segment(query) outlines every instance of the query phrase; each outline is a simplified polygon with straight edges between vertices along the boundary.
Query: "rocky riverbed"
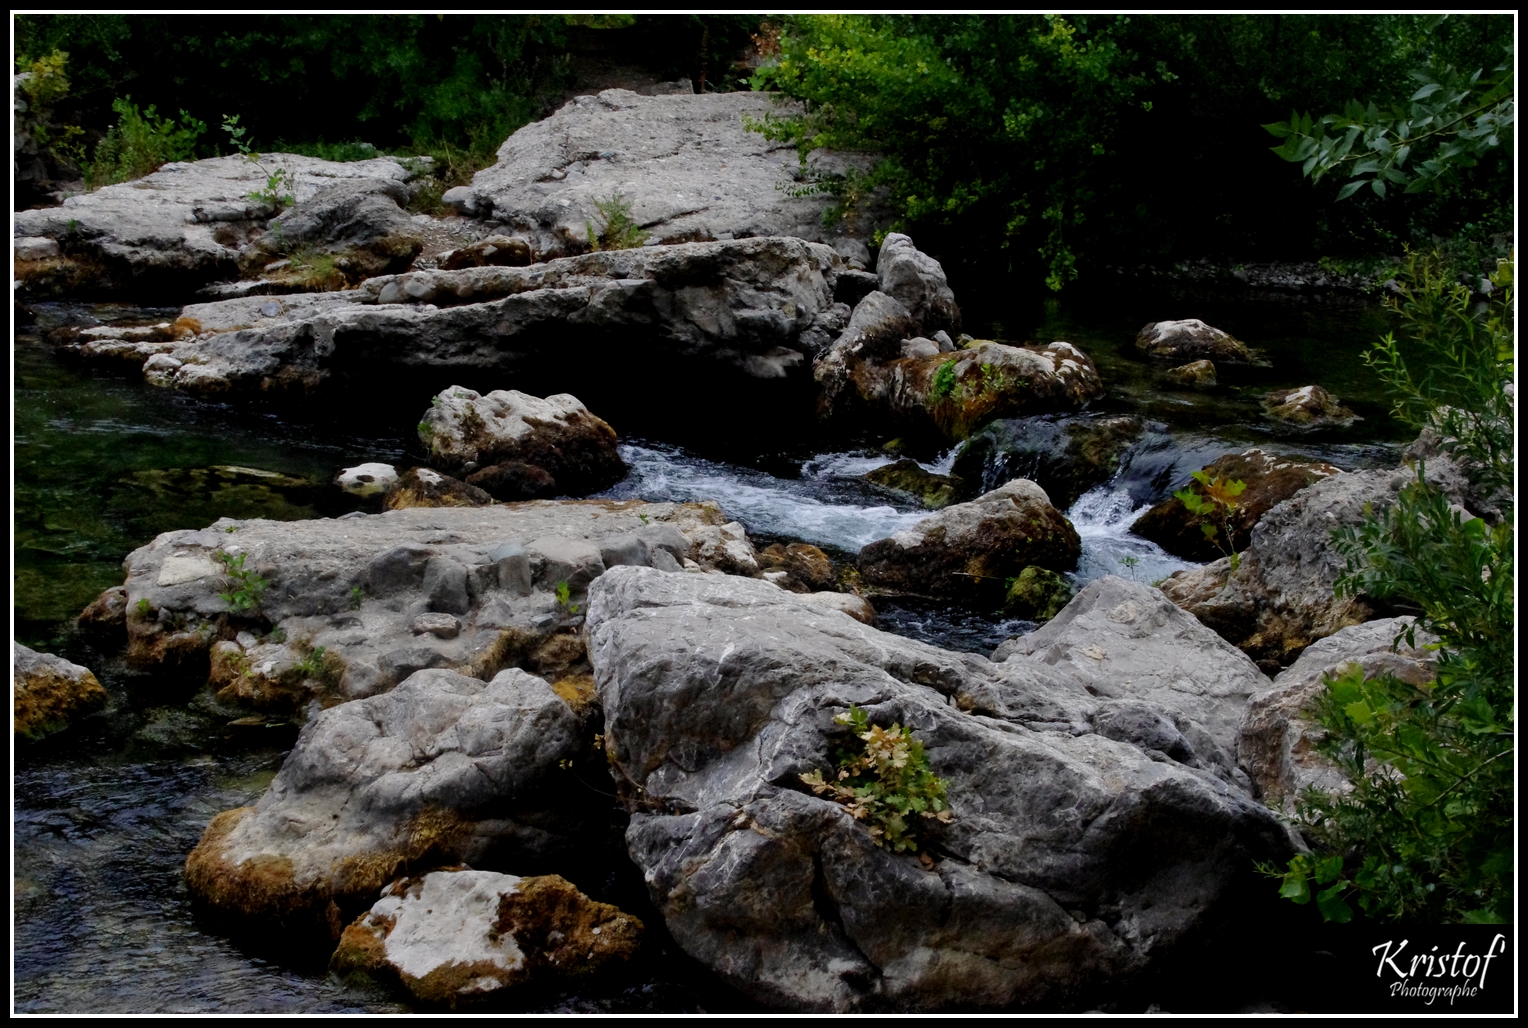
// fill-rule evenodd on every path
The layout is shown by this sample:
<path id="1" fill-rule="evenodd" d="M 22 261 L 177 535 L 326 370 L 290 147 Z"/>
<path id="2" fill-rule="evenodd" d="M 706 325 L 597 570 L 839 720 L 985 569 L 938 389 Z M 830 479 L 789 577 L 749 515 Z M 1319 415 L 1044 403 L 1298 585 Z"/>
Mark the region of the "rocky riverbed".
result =
<path id="1" fill-rule="evenodd" d="M 1301 708 L 1321 670 L 1349 659 L 1430 674 L 1424 653 L 1382 654 L 1394 613 L 1361 597 L 1335 598 L 1330 529 L 1384 506 L 1406 474 L 1399 435 L 1356 370 L 1378 316 L 1273 305 L 1248 313 L 1217 297 L 1141 296 L 1030 312 L 954 292 L 937 257 L 868 224 L 825 235 L 813 197 L 783 201 L 773 182 L 780 156 L 740 128 L 753 96 L 645 97 L 611 90 L 517 133 L 435 228 L 403 214 L 416 165 L 296 165 L 297 205 L 279 216 L 238 200 L 244 180 L 216 161 L 180 166 L 19 219 L 15 267 L 30 324 L 18 334 L 18 643 L 16 652 L 18 993 L 25 1010 L 398 1010 L 815 1011 L 1292 1009 L 1297 989 L 1192 986 L 1248 922 L 1267 926 L 1257 946 L 1286 946 L 1304 924 L 1254 870 L 1305 845 L 1280 816 L 1293 789 L 1326 779 Z M 948 807 L 895 827 L 811 784 L 857 749 L 907 729 Z M 1224 558 L 1168 499 L 1199 469 L 1253 483 Z M 278 290 L 278 231 L 350 262 L 330 291 Z M 651 230 L 648 246 L 588 253 L 595 199 L 618 187 Z M 1276 412 L 1319 389 L 1345 416 L 1293 420 Z M 674 206 L 705 160 L 717 164 L 715 200 Z M 1444 461 L 1428 470 L 1467 509 L 1486 509 Z M 170 300 L 154 310 L 85 304 L 69 292 Z M 421 237 L 461 239 L 460 259 L 430 252 Z M 159 941 L 129 925 L 145 918 L 174 928 Z M 67 907 L 69 950 L 45 927 Z"/>

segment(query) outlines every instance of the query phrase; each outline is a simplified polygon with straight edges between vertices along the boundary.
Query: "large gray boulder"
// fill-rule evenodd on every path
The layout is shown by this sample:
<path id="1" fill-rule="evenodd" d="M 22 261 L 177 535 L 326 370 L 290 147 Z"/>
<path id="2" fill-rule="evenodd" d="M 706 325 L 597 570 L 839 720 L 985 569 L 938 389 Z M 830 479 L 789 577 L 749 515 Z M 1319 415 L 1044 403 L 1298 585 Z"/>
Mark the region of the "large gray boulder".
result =
<path id="1" fill-rule="evenodd" d="M 954 599 L 970 603 L 1000 602 L 1008 580 L 1032 565 L 1055 571 L 1073 570 L 1080 554 L 1080 539 L 1070 522 L 1052 506 L 1044 491 L 1028 480 L 1016 479 L 973 500 L 945 508 L 908 530 L 869 544 L 861 550 L 858 562 L 862 582 L 873 589 L 894 593 Z"/>
<path id="2" fill-rule="evenodd" d="M 267 170 L 285 169 L 291 177 L 281 188 L 302 206 L 329 187 L 340 185 L 365 193 L 395 193 L 417 174 L 419 166 L 381 157 L 357 162 L 333 162 L 291 154 L 262 154 L 259 166 L 240 156 L 168 164 L 144 178 L 68 198 L 61 206 L 17 212 L 12 224 L 15 237 L 41 237 L 57 241 L 67 258 L 94 271 L 94 292 L 127 292 L 140 302 L 146 293 L 185 296 L 208 282 L 238 277 L 239 247 L 280 211 L 271 203 L 251 199 L 251 194 L 267 190 Z"/>
<path id="3" fill-rule="evenodd" d="M 1036 655 L 998 664 L 878 632 L 839 613 L 812 608 L 769 583 L 621 568 L 602 576 L 590 593 L 589 625 L 609 756 L 632 815 L 626 844 L 674 938 L 694 957 L 755 999 L 786 1010 L 991 1009 L 1097 1003 L 1157 969 L 1175 947 L 1203 940 L 1236 911 L 1232 897 L 1256 860 L 1286 860 L 1293 849 L 1285 829 L 1217 764 L 1208 728 L 1173 733 L 1160 682 L 1147 683 L 1134 717 L 1156 713 L 1158 731 L 1119 732 L 1120 699 L 1098 697 Z M 945 780 L 954 820 L 922 835 L 927 861 L 881 849 L 843 806 L 810 793 L 800 775 L 833 768 L 835 748 L 855 743 L 835 717 L 853 704 L 867 711 L 875 726 L 908 725 L 924 744 L 932 772 Z M 1246 708 L 1243 696 L 1205 691 L 1200 697 L 1218 725 Z M 1188 620 L 1182 627 L 1200 647 L 1210 633 Z"/>
<path id="4" fill-rule="evenodd" d="M 1239 733 L 1238 752 L 1242 766 L 1250 776 L 1264 802 L 1271 808 L 1293 814 L 1297 797 L 1309 787 L 1340 794 L 1353 788 L 1338 767 L 1316 749 L 1326 734 L 1315 721 L 1310 709 L 1324 690 L 1324 677 L 1343 674 L 1355 663 L 1367 676 L 1391 675 L 1414 686 L 1426 687 L 1436 675 L 1436 654 L 1425 648 L 1437 639 L 1424 631 L 1413 631 L 1414 644 L 1397 638 L 1414 624 L 1411 617 L 1379 619 L 1341 629 L 1309 646 L 1297 660 L 1254 696 Z"/>
<path id="5" fill-rule="evenodd" d="M 598 501 L 531 501 L 510 506 L 412 508 L 334 519 L 285 522 L 224 519 L 205 529 L 168 532 L 126 557 L 127 660 L 138 667 L 209 677 L 228 700 L 277 710 L 299 710 L 310 702 L 364 697 L 386 690 L 420 669 L 443 667 L 486 680 L 506 667 L 522 666 L 546 676 L 571 696 L 588 688 L 584 649 L 572 606 L 581 605 L 587 584 L 617 564 L 737 570 L 754 552 L 745 534 L 713 505 Z"/>
<path id="6" fill-rule="evenodd" d="M 1243 342 L 1223 330 L 1208 325 L 1197 318 L 1150 323 L 1142 328 L 1136 338 L 1136 349 L 1150 356 L 1181 361 L 1207 360 L 1221 364 L 1254 363 L 1258 358 Z"/>
<path id="7" fill-rule="evenodd" d="M 783 113 L 777 96 L 745 92 L 644 97 L 627 90 L 615 89 L 573 99 L 552 115 L 519 129 L 500 147 L 496 164 L 475 174 L 471 184 L 447 191 L 444 201 L 471 217 L 485 220 L 528 239 L 538 260 L 589 250 L 588 228 L 598 232 L 605 222 L 599 206 L 620 197 L 652 242 L 659 244 L 763 236 L 789 236 L 824 242 L 870 240 L 879 224 L 864 216 L 825 229 L 822 216 L 831 199 L 823 194 L 796 195 L 799 161 L 794 148 L 745 129 L 745 121 Z M 815 171 L 836 172 L 863 159 L 819 153 L 812 162 Z"/>
<path id="8" fill-rule="evenodd" d="M 942 330 L 955 337 L 961 331 L 961 314 L 942 267 L 937 260 L 917 250 L 910 237 L 901 233 L 891 233 L 886 236 L 878 253 L 876 268 L 879 291 L 897 300 L 906 306 L 925 334 L 930 335 Z"/>
<path id="9" fill-rule="evenodd" d="M 464 862 L 479 866 L 539 867 L 575 855 L 597 829 L 604 804 L 588 801 L 588 790 L 559 766 L 582 758 L 590 745 L 571 706 L 543 680 L 518 669 L 506 669 L 487 682 L 446 670 L 422 670 L 387 694 L 333 706 L 309 722 L 265 795 L 253 806 L 223 812 L 213 819 L 186 863 L 186 881 L 194 899 L 208 911 L 243 922 L 339 936 L 341 929 L 401 873 Z"/>
<path id="10" fill-rule="evenodd" d="M 502 377 L 553 361 L 565 361 L 574 339 L 594 353 L 649 368 L 659 361 L 684 361 L 688 373 L 773 380 L 807 372 L 807 356 L 824 348 L 846 321 L 846 310 L 832 300 L 839 258 L 827 245 L 773 237 L 588 254 L 526 267 L 484 267 L 453 271 L 419 271 L 370 279 L 359 290 L 302 297 L 255 297 L 187 306 L 177 324 L 140 339 L 127 329 L 92 329 L 62 341 L 73 353 L 113 361 L 161 359 L 144 373 L 154 382 L 194 392 L 310 392 L 350 373 L 374 375 L 380 365 L 398 371 Z"/>

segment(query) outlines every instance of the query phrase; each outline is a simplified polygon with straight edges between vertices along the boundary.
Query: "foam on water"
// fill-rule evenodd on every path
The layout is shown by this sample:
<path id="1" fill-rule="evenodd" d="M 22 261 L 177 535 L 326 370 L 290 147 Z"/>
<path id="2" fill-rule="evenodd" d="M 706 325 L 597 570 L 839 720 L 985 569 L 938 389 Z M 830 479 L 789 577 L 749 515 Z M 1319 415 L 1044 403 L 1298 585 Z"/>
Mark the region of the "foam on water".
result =
<path id="1" fill-rule="evenodd" d="M 1112 483 L 1096 487 L 1081 496 L 1067 514 L 1080 537 L 1082 554 L 1073 579 L 1080 585 L 1111 574 L 1150 583 L 1166 577 L 1174 572 L 1199 566 L 1171 555 L 1155 543 L 1129 533 L 1129 526 L 1151 505 L 1134 503 L 1128 488 Z"/>

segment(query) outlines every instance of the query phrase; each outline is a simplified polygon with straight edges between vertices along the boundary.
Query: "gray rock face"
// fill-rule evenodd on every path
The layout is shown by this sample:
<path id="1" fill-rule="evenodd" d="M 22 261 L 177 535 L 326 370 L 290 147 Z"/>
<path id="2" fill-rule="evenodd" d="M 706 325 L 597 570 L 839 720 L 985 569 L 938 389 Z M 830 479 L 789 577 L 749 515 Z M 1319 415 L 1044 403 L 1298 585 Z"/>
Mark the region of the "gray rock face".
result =
<path id="1" fill-rule="evenodd" d="M 523 866 L 567 855 L 597 819 L 597 806 L 575 796 L 581 787 L 557 775 L 559 761 L 577 759 L 588 746 L 572 708 L 544 680 L 512 668 L 486 682 L 447 670 L 421 670 L 388 694 L 333 706 L 310 721 L 272 784 L 255 806 L 225 812 L 213 820 L 187 862 L 187 883 L 194 897 L 216 912 L 311 928 L 327 923 L 336 937 L 335 914 L 373 901 L 382 887 L 411 866 L 465 862 L 480 864 L 517 856 Z"/>
<path id="2" fill-rule="evenodd" d="M 17 237 L 44 237 L 60 243 L 67 254 L 105 265 L 109 279 L 102 287 L 187 295 L 206 282 L 237 276 L 238 243 L 278 212 L 271 205 L 251 200 L 249 194 L 266 189 L 266 173 L 241 156 L 169 164 L 147 177 L 69 198 L 59 207 L 17 212 L 13 228 Z M 390 157 L 354 162 L 331 162 L 290 154 L 263 154 L 260 162 L 268 169 L 285 168 L 291 175 L 291 185 L 284 187 L 302 205 L 326 188 L 339 184 L 380 191 L 397 190 L 416 173 Z"/>
<path id="3" fill-rule="evenodd" d="M 916 249 L 911 238 L 902 233 L 893 233 L 886 236 L 879 251 L 876 268 L 879 290 L 902 303 L 927 334 L 931 335 L 938 331 L 959 335 L 961 327 L 960 311 L 941 265 L 931 257 Z"/>
<path id="4" fill-rule="evenodd" d="M 605 574 L 591 590 L 588 624 L 610 755 L 633 814 L 626 842 L 676 940 L 691 954 L 757 1000 L 789 1010 L 992 1009 L 1039 1003 L 1063 1007 L 1150 973 L 1163 954 L 1229 915 L 1227 898 L 1255 859 L 1287 859 L 1292 843 L 1272 815 L 1216 765 L 1208 728 L 1185 732 L 1151 701 L 1162 692 L 1166 674 L 1132 707 L 1091 695 L 1072 672 L 1053 668 L 1037 655 L 997 664 L 880 633 L 841 614 L 808 608 L 792 595 L 763 582 L 622 568 Z M 925 746 L 932 772 L 945 779 L 954 820 L 924 835 L 932 866 L 878 848 L 842 805 L 809 794 L 799 775 L 833 767 L 834 747 L 854 743 L 835 716 L 853 704 L 867 710 L 873 725 L 909 725 Z M 1206 690 L 1201 697 L 1217 724 L 1229 723 L 1245 697 Z M 1210 634 L 1186 618 L 1182 628 L 1201 647 Z"/>
<path id="5" fill-rule="evenodd" d="M 517 664 L 554 677 L 583 657 L 582 643 L 555 591 L 566 582 L 574 601 L 608 567 L 604 559 L 677 568 L 682 560 L 733 571 L 752 559 L 752 544 L 713 505 L 535 501 L 507 506 L 416 508 L 337 520 L 279 522 L 224 519 L 203 530 L 166 533 L 128 556 L 126 590 L 128 659 L 143 668 L 204 667 L 214 641 L 233 650 L 213 658 L 213 679 L 233 699 L 268 707 L 298 708 L 316 694 L 328 699 L 364 697 L 385 690 L 422 668 L 450 668 L 481 679 Z M 415 633 L 416 619 L 425 614 L 451 615 L 459 626 L 454 634 Z M 285 641 L 256 641 L 265 628 L 280 629 Z M 243 592 L 247 608 L 238 612 L 223 597 Z M 254 629 L 246 644 L 237 640 L 243 628 Z M 310 670 L 294 675 L 287 672 L 300 663 Z"/>
<path id="6" fill-rule="evenodd" d="M 77 334 L 68 345 L 84 357 L 143 360 L 163 352 L 181 363 L 165 376 L 165 384 L 201 393 L 309 391 L 323 386 L 335 372 L 390 366 L 401 372 L 454 369 L 462 374 L 503 376 L 544 361 L 566 360 L 571 330 L 591 352 L 631 361 L 637 340 L 647 344 L 640 360 L 680 359 L 701 370 L 770 379 L 806 372 L 806 351 L 816 352 L 843 321 L 844 310 L 833 303 L 837 255 L 827 246 L 795 239 L 765 238 L 589 254 L 528 267 L 486 267 L 455 271 L 426 271 L 369 279 L 360 290 L 303 297 L 252 297 L 186 307 L 182 318 L 195 320 L 197 336 L 192 340 L 134 339 L 126 329 Z"/>
<path id="7" fill-rule="evenodd" d="M 826 196 L 791 196 L 799 161 L 792 147 L 772 142 L 744 128 L 744 120 L 781 112 L 774 96 L 748 92 L 644 97 L 628 90 L 611 89 L 594 96 L 578 97 L 547 118 L 519 129 L 501 146 L 496 164 L 475 174 L 472 184 L 448 191 L 443 199 L 466 215 L 496 223 L 528 239 L 538 260 L 587 251 L 589 225 L 598 233 L 604 222 L 598 204 L 620 196 L 630 205 L 631 216 L 657 244 L 764 236 L 790 236 L 826 242 L 843 236 L 871 239 L 879 223 L 864 218 L 825 230 L 821 217 L 829 201 Z M 840 171 L 853 159 L 824 154 L 813 162 L 820 171 Z"/>
<path id="8" fill-rule="evenodd" d="M 559 393 L 542 399 L 516 390 L 495 390 L 485 395 L 455 385 L 439 393 L 418 427 L 421 441 L 430 449 L 432 463 L 455 470 L 483 468 L 514 461 L 539 467 L 555 479 L 561 491 L 571 494 L 594 492 L 622 479 L 627 470 L 616 448 L 616 432 L 569 393 Z"/>
<path id="9" fill-rule="evenodd" d="M 1241 763 L 1251 777 L 1266 805 L 1293 814 L 1297 796 L 1308 787 L 1339 793 L 1352 789 L 1338 767 L 1316 750 L 1325 733 L 1310 716 L 1310 706 L 1322 692 L 1324 675 L 1342 673 L 1350 663 L 1359 665 L 1367 676 L 1389 674 L 1413 685 L 1424 686 L 1435 677 L 1436 656 L 1424 647 L 1437 640 L 1425 632 L 1415 632 L 1416 647 L 1403 641 L 1395 648 L 1395 638 L 1413 622 L 1413 618 L 1385 618 L 1347 627 L 1314 643 L 1268 687 L 1255 694 L 1241 728 L 1238 749 Z"/>
<path id="10" fill-rule="evenodd" d="M 907 531 L 866 545 L 858 556 L 861 579 L 868 586 L 889 592 L 1000 604 L 1006 581 L 1032 565 L 1061 572 L 1074 568 L 1080 552 L 1080 539 L 1069 521 L 1052 506 L 1043 490 L 1029 480 L 1017 479 L 971 501 L 947 507 Z"/>
<path id="11" fill-rule="evenodd" d="M 1207 360 L 1220 363 L 1255 363 L 1256 357 L 1243 342 L 1223 331 L 1208 325 L 1197 319 L 1148 323 L 1138 334 L 1135 347 L 1148 355 L 1183 361 Z"/>
<path id="12" fill-rule="evenodd" d="M 1231 571 L 1229 558 L 1222 558 L 1202 568 L 1174 573 L 1162 585 L 1163 593 L 1268 669 L 1288 666 L 1308 645 L 1341 629 L 1373 618 L 1375 608 L 1363 597 L 1335 596 L 1333 587 L 1345 564 L 1331 546 L 1332 530 L 1362 524 L 1368 508 L 1378 515 L 1392 504 L 1399 489 L 1416 478 L 1409 468 L 1390 471 L 1364 471 L 1333 475 L 1303 489 L 1267 512 L 1258 522 L 1236 571 Z"/>

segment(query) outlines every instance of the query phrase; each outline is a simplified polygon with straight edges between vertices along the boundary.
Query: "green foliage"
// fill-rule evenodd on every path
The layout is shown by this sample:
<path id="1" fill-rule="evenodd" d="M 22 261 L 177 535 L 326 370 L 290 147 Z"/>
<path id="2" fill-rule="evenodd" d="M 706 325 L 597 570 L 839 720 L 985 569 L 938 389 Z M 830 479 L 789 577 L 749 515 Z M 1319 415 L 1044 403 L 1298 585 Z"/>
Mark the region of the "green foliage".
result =
<path id="1" fill-rule="evenodd" d="M 206 124 L 182 110 L 179 121 L 158 117 L 154 104 L 141 112 L 129 96 L 113 100 L 112 110 L 119 115 L 118 121 L 97 146 L 92 160 L 85 170 L 87 186 L 92 189 L 105 185 L 137 179 L 150 174 L 166 163 L 194 158 L 196 141 L 206 129 Z"/>
<path id="2" fill-rule="evenodd" d="M 18 71 L 30 74 L 20 85 L 20 89 L 34 107 L 49 107 L 70 94 L 70 83 L 65 70 L 69 54 L 55 49 L 49 54 L 30 61 L 18 57 Z"/>
<path id="3" fill-rule="evenodd" d="M 137 613 L 142 617 L 146 617 L 151 613 L 152 609 L 150 602 L 147 598 L 140 598 L 136 606 Z"/>
<path id="4" fill-rule="evenodd" d="M 1471 313 L 1467 291 L 1449 284 L 1439 272 L 1437 258 L 1411 258 L 1399 308 L 1405 344 L 1388 335 L 1369 355 L 1370 365 L 1399 396 L 1396 412 L 1415 426 L 1440 431 L 1443 447 L 1466 471 L 1476 492 L 1502 511 L 1493 524 L 1463 513 L 1425 480 L 1422 466 L 1385 513 L 1333 536 L 1335 548 L 1347 561 L 1338 591 L 1413 604 L 1422 612 L 1404 636 L 1413 642 L 1418 627 L 1438 636 L 1435 681 L 1419 688 L 1387 675 L 1367 677 L 1354 665 L 1328 678 L 1313 713 L 1327 733 L 1320 750 L 1335 761 L 1353 787 L 1348 793 L 1308 792 L 1297 808 L 1317 856 L 1296 858 L 1280 876 L 1283 896 L 1308 903 L 1311 879 L 1325 887 L 1315 897 L 1327 920 L 1348 920 L 1355 906 L 1376 918 L 1497 924 L 1512 915 L 1515 640 L 1512 407 L 1504 392 L 1513 379 L 1510 263 L 1496 275 L 1499 299 L 1487 317 Z M 1402 356 L 1407 348 L 1427 354 L 1438 370 L 1417 377 Z"/>
<path id="5" fill-rule="evenodd" d="M 910 729 L 895 723 L 888 729 L 869 725 L 867 712 L 853 705 L 836 717 L 836 722 L 850 726 L 853 735 L 864 744 L 858 753 L 840 748 L 838 755 L 839 770 L 832 780 L 827 780 L 820 769 L 798 777 L 818 795 L 827 795 L 844 805 L 856 820 L 868 820 L 870 833 L 877 846 L 895 852 L 913 852 L 921 848 L 917 833 L 923 821 L 949 822 L 954 817 L 946 799 L 946 782 L 932 774 L 922 742 L 913 738 Z"/>
<path id="6" fill-rule="evenodd" d="M 1512 56 L 1509 44 L 1506 59 L 1494 69 L 1494 76 L 1482 80 L 1483 68 L 1468 76 L 1435 57 L 1429 65 L 1411 73 L 1420 85 L 1406 104 L 1383 110 L 1374 103 L 1349 102 L 1343 114 L 1328 114 L 1313 120 L 1309 114 L 1293 113 L 1289 121 L 1264 125 L 1265 130 L 1285 141 L 1273 151 L 1288 161 L 1302 163 L 1302 174 L 1316 182 L 1328 174 L 1349 179 L 1338 191 L 1337 200 L 1345 200 L 1367 184 L 1382 199 L 1390 183 L 1412 193 L 1441 188 L 1444 177 L 1475 164 L 1484 153 L 1511 140 L 1515 114 Z"/>
<path id="7" fill-rule="evenodd" d="M 571 587 L 567 581 L 559 581 L 555 587 L 555 593 L 558 605 L 569 614 L 577 614 L 581 607 L 571 602 Z"/>
<path id="8" fill-rule="evenodd" d="M 957 360 L 951 359 L 941 364 L 933 377 L 930 388 L 930 397 L 937 400 L 946 398 L 953 394 L 957 383 L 956 372 Z"/>
<path id="9" fill-rule="evenodd" d="M 300 660 L 293 665 L 293 670 L 306 677 L 321 677 L 325 675 L 326 669 L 326 649 L 321 646 L 312 649 Z"/>
<path id="10" fill-rule="evenodd" d="M 621 194 L 612 194 L 609 198 L 595 200 L 595 205 L 601 220 L 600 228 L 596 230 L 592 222 L 586 222 L 586 231 L 591 250 L 602 251 L 629 249 L 642 246 L 650 236 L 634 219 L 630 202 Z"/>
<path id="11" fill-rule="evenodd" d="M 219 550 L 214 554 L 224 566 L 224 575 L 230 591 L 218 595 L 227 605 L 229 613 L 240 614 L 260 614 L 261 598 L 269 583 L 252 569 L 245 567 L 247 553 L 232 554 Z"/>
<path id="12" fill-rule="evenodd" d="M 239 115 L 224 115 L 222 127 L 229 137 L 231 143 L 245 158 L 267 176 L 265 188 L 248 193 L 250 200 L 256 203 L 272 206 L 278 210 L 295 202 L 294 197 L 285 190 L 291 187 L 293 180 L 289 170 L 278 166 L 270 170 L 261 163 L 261 154 L 253 150 L 251 141 L 247 139 L 247 129 L 239 125 Z"/>
<path id="13" fill-rule="evenodd" d="M 1229 557 L 1232 571 L 1239 569 L 1240 556 L 1235 548 L 1234 533 L 1229 519 L 1239 506 L 1237 498 L 1245 489 L 1245 481 L 1224 481 L 1218 477 L 1212 480 L 1204 470 L 1193 472 L 1191 478 L 1202 486 L 1202 494 L 1189 487 L 1175 492 L 1174 497 L 1179 500 L 1190 513 L 1205 519 L 1201 524 L 1203 535 Z"/>
<path id="14" fill-rule="evenodd" d="M 352 610 L 359 610 L 363 604 L 364 598 L 364 593 L 361 587 L 358 585 L 351 588 L 349 596 L 349 608 Z"/>

